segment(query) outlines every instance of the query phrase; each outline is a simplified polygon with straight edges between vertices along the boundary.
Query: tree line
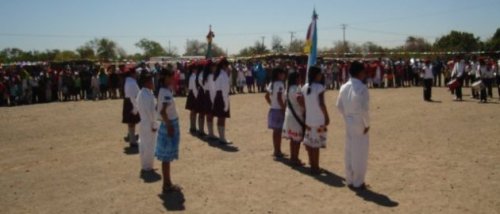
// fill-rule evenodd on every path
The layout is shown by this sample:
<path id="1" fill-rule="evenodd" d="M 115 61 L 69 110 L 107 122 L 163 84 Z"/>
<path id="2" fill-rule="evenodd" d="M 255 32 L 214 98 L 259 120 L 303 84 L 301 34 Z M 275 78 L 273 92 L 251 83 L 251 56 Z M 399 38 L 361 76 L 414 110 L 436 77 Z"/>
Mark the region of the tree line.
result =
<path id="1" fill-rule="evenodd" d="M 113 40 L 106 38 L 96 38 L 85 43 L 75 50 L 61 50 L 57 49 L 41 51 L 33 50 L 29 51 L 25 51 L 18 48 L 5 48 L 0 51 L 0 62 L 5 63 L 21 61 L 61 61 L 85 59 L 89 60 L 110 61 L 127 59 L 128 60 L 146 60 L 154 56 L 179 56 L 177 48 L 163 47 L 159 42 L 143 38 L 134 45 L 141 49 L 143 53 L 137 53 L 129 55 Z M 439 51 L 467 52 L 478 51 L 500 51 L 500 28 L 498 28 L 492 37 L 484 41 L 472 33 L 467 32 L 453 31 L 438 38 L 432 43 L 422 37 L 414 36 L 409 36 L 403 45 L 393 48 L 389 48 L 383 47 L 373 42 L 368 41 L 360 45 L 349 41 L 338 41 L 334 42 L 332 47 L 319 49 L 320 52 L 342 54 L 348 53 L 399 52 L 416 52 Z M 253 45 L 246 47 L 240 50 L 237 56 L 249 56 L 273 53 L 302 53 L 304 47 L 305 41 L 300 39 L 295 39 L 286 44 L 282 38 L 278 36 L 273 36 L 271 40 L 271 45 L 268 47 L 260 41 L 256 41 Z M 201 56 L 205 55 L 207 48 L 207 43 L 197 40 L 187 40 L 183 56 Z M 225 51 L 214 42 L 212 45 L 212 56 L 216 57 L 226 55 Z"/>

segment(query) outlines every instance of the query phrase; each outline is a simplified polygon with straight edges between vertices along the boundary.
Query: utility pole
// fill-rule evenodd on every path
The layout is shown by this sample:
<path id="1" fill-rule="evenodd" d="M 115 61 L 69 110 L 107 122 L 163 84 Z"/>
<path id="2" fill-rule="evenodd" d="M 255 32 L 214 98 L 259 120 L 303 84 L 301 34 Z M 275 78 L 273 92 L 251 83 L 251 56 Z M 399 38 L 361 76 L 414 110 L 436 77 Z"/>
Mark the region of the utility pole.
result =
<path id="1" fill-rule="evenodd" d="M 263 36 L 261 37 L 262 41 L 262 46 L 265 47 L 265 36 Z"/>
<path id="2" fill-rule="evenodd" d="M 345 33 L 347 26 L 347 24 L 342 24 L 341 27 L 343 31 L 343 40 L 344 50 L 344 54 L 347 50 L 347 45 L 345 37 Z"/>
<path id="3" fill-rule="evenodd" d="M 171 51 L 171 42 L 169 39 L 168 44 L 168 52 L 170 55 Z"/>
<path id="4" fill-rule="evenodd" d="M 290 34 L 290 46 L 291 46 L 293 42 L 294 36 L 296 32 L 291 31 L 289 32 Z"/>

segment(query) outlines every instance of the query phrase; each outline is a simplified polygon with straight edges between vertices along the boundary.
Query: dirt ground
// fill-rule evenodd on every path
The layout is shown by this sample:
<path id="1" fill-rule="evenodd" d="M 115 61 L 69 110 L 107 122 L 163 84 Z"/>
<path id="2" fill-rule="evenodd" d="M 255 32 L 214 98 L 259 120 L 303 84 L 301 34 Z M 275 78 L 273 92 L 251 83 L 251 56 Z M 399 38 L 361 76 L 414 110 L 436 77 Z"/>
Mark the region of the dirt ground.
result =
<path id="1" fill-rule="evenodd" d="M 422 102 L 422 88 L 371 90 L 372 125 L 369 163 L 367 180 L 372 190 L 357 194 L 346 187 L 343 180 L 344 123 L 334 107 L 337 91 L 327 93 L 326 98 L 332 121 L 328 136 L 328 147 L 321 151 L 320 164 L 328 173 L 314 177 L 307 174 L 307 168 L 292 168 L 284 162 L 274 161 L 272 157 L 271 131 L 266 128 L 267 107 L 262 94 L 231 96 L 231 114 L 227 135 L 235 144 L 225 147 L 208 144 L 188 135 L 188 112 L 183 109 L 185 98 L 177 98 L 182 130 L 180 160 L 173 164 L 173 180 L 184 188 L 183 193 L 160 195 L 161 181 L 140 178 L 139 158 L 135 151 L 128 149 L 123 140 L 126 128 L 121 122 L 121 100 L 85 102 L 53 103 L 0 109 L 0 213 L 158 213 L 179 210 L 189 213 L 490 213 L 500 213 L 500 104 L 496 93 L 492 104 L 479 104 L 469 98 L 463 103 L 452 102 L 452 96 L 443 88 L 434 88 L 433 98 L 441 102 L 429 103 Z M 301 160 L 307 161 L 305 150 L 301 149 Z M 288 152 L 288 142 L 284 142 L 283 149 Z M 156 162 L 155 167 L 160 169 L 160 163 Z"/>

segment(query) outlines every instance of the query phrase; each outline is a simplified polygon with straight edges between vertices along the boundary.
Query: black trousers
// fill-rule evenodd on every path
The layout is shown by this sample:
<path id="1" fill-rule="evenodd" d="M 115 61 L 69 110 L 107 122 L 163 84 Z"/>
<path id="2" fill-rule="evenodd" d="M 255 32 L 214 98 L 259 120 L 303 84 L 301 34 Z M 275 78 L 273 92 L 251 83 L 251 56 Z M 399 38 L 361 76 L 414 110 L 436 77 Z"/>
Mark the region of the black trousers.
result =
<path id="1" fill-rule="evenodd" d="M 496 81 L 497 85 L 498 93 L 500 99 L 500 74 L 498 75 L 497 76 Z"/>
<path id="2" fill-rule="evenodd" d="M 487 91 L 488 96 L 491 98 L 493 97 L 492 90 L 493 92 L 492 87 L 493 79 L 489 78 L 485 78 L 484 77 L 483 82 Z"/>
<path id="3" fill-rule="evenodd" d="M 434 87 L 441 87 L 442 85 L 442 74 L 440 73 L 436 74 L 434 76 Z"/>
<path id="4" fill-rule="evenodd" d="M 433 79 L 424 79 L 423 82 L 424 88 L 423 92 L 424 100 L 428 101 L 431 100 L 432 92 Z"/>
<path id="5" fill-rule="evenodd" d="M 458 78 L 457 79 L 459 83 L 459 85 L 455 90 L 455 92 L 456 98 L 461 99 L 462 99 L 462 89 L 464 82 L 464 78 L 462 77 Z"/>

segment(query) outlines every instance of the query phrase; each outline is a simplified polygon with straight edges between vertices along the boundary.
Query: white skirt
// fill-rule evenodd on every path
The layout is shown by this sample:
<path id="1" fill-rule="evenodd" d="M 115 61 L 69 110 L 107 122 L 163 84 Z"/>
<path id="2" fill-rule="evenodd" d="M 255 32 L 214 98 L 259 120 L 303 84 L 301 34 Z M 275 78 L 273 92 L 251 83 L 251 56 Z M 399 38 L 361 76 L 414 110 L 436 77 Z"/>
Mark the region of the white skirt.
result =
<path id="1" fill-rule="evenodd" d="M 326 148 L 327 132 L 325 128 L 323 127 L 311 127 L 305 131 L 304 144 L 310 147 L 315 148 Z"/>
<path id="2" fill-rule="evenodd" d="M 303 139 L 304 133 L 304 129 L 300 124 L 295 118 L 292 113 L 287 110 L 289 109 L 287 109 L 283 126 L 282 135 L 283 138 L 292 140 L 296 142 L 301 142 Z"/>

